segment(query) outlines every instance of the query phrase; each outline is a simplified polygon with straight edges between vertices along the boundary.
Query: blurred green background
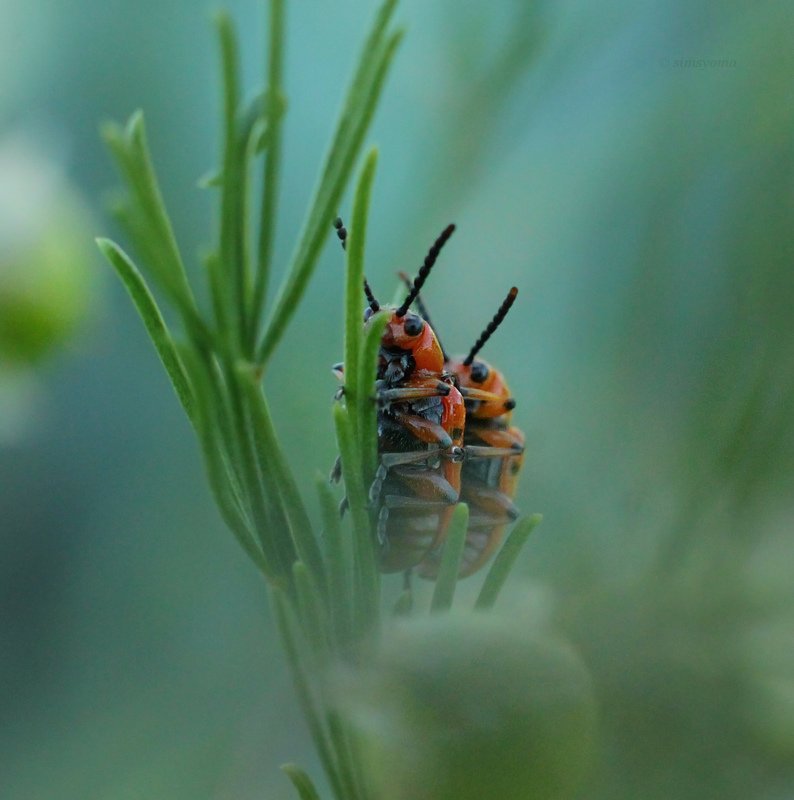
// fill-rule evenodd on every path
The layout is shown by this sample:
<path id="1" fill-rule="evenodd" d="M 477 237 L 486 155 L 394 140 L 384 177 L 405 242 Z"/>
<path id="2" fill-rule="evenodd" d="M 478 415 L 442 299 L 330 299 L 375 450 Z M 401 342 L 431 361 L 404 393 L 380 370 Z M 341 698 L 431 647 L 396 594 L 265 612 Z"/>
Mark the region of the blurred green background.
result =
<path id="1" fill-rule="evenodd" d="M 368 275 L 381 295 L 391 294 L 395 269 L 415 270 L 436 233 L 452 219 L 460 226 L 424 294 L 447 348 L 465 351 L 513 282 L 522 290 L 516 308 L 484 353 L 509 377 L 529 446 L 518 503 L 546 517 L 524 554 L 506 606 L 542 619 L 575 645 L 593 676 L 601 716 L 600 763 L 581 796 L 592 798 L 794 798 L 794 435 L 794 16 L 786 3 L 689 0 L 636 4 L 623 0 L 501 3 L 403 0 L 398 17 L 409 28 L 370 137 L 382 149 L 371 220 Z M 118 182 L 97 135 L 98 122 L 145 108 L 153 153 L 183 252 L 197 254 L 209 235 L 214 199 L 194 183 L 217 159 L 217 58 L 204 1 L 0 0 L 0 311 L 7 322 L 22 302 L 15 283 L 33 281 L 47 320 L 53 295 L 74 312 L 54 334 L 59 346 L 14 351 L 21 329 L 0 330 L 0 511 L 0 795 L 4 798 L 287 798 L 292 792 L 277 766 L 294 758 L 318 773 L 268 614 L 263 586 L 220 521 L 206 489 L 196 443 L 130 304 L 88 244 L 95 233 L 117 234 L 100 201 Z M 275 264 L 287 259 L 374 2 L 290 2 L 288 15 L 286 155 Z M 306 484 L 335 457 L 329 406 L 335 386 L 329 367 L 341 354 L 342 257 L 331 242 L 268 380 L 274 415 Z M 261 84 L 265 16 L 260 2 L 228 2 L 240 27 L 249 87 Z M 54 252 L 73 265 L 74 284 L 64 283 Z M 54 209 L 72 214 L 66 234 Z"/>

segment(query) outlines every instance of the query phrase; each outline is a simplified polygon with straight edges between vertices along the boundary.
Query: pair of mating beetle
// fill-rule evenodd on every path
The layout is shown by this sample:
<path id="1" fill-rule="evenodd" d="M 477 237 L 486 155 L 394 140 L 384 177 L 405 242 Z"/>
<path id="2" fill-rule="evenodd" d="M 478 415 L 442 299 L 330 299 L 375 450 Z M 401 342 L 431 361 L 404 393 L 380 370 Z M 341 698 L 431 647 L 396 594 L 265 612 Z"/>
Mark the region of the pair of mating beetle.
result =
<path id="1" fill-rule="evenodd" d="M 440 553 L 456 502 L 467 502 L 471 511 L 459 576 L 471 575 L 487 561 L 499 544 L 505 527 L 519 515 L 512 501 L 523 460 L 524 433 L 509 424 L 515 403 L 501 373 L 475 357 L 502 321 L 516 298 L 517 289 L 513 287 L 466 357 L 449 357 L 435 334 L 419 293 L 442 249 L 456 228 L 450 224 L 433 243 L 414 281 L 400 273 L 409 290 L 401 306 L 382 308 L 390 314 L 379 347 L 376 387 L 379 465 L 369 496 L 381 548 L 380 567 L 385 573 L 416 569 L 421 577 L 436 578 L 440 563 Z M 365 279 L 364 288 L 368 304 L 364 324 L 381 308 Z M 340 218 L 334 224 L 343 248 L 348 234 Z M 343 378 L 343 364 L 335 365 L 336 377 Z M 419 314 L 409 311 L 414 304 Z"/>

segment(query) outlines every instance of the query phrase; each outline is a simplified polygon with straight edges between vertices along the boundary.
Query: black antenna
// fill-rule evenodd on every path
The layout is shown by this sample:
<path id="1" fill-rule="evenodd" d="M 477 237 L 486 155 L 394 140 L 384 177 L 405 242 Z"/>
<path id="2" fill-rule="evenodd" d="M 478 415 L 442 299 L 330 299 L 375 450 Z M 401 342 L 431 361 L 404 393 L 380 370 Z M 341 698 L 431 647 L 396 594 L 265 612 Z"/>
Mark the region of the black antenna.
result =
<path id="1" fill-rule="evenodd" d="M 463 366 L 470 366 L 477 354 L 502 322 L 516 298 L 518 291 L 516 287 L 512 287 L 499 309 L 482 333 L 464 361 Z"/>
<path id="2" fill-rule="evenodd" d="M 414 302 L 421 316 L 430 326 L 433 330 L 436 336 L 436 339 L 442 351 L 442 355 L 445 362 L 449 360 L 446 352 L 442 344 L 435 328 L 432 324 L 429 314 L 426 307 L 418 294 L 414 297 Z M 412 281 L 406 272 L 401 271 L 397 274 L 403 281 L 409 290 L 409 292 L 412 288 Z"/>
<path id="3" fill-rule="evenodd" d="M 337 217 L 333 224 L 343 249 L 346 250 L 347 232 L 341 217 Z M 364 290 L 369 306 L 375 314 L 380 310 L 380 305 L 374 296 L 365 277 L 363 282 Z"/>
<path id="4" fill-rule="evenodd" d="M 438 257 L 441 250 L 451 236 L 455 229 L 455 224 L 449 224 L 436 240 L 425 257 L 424 262 L 415 279 L 412 287 L 407 297 L 401 306 L 395 312 L 398 317 L 404 316 L 421 289 Z"/>
<path id="5" fill-rule="evenodd" d="M 347 230 L 344 225 L 343 221 L 341 217 L 337 217 L 334 222 L 334 227 L 343 249 L 346 249 L 347 234 Z"/>
<path id="6" fill-rule="evenodd" d="M 370 288 L 366 278 L 364 278 L 363 287 L 364 285 L 364 290 L 369 306 L 373 312 L 373 313 L 377 313 L 380 309 L 380 305 L 374 296 Z"/>

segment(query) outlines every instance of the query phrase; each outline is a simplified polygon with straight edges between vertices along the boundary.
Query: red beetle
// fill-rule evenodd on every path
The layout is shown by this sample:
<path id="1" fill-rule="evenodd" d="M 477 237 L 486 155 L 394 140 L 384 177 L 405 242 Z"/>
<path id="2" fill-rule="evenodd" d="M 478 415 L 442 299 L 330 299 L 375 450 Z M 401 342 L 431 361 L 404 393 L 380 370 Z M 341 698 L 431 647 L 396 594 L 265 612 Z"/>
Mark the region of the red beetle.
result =
<path id="1" fill-rule="evenodd" d="M 409 310 L 445 244 L 454 231 L 454 225 L 448 225 L 431 247 L 401 306 L 383 308 L 390 313 L 379 348 L 376 385 L 379 467 L 369 493 L 381 548 L 381 570 L 387 572 L 407 570 L 419 564 L 428 553 L 443 543 L 454 506 L 459 500 L 466 414 L 464 400 L 452 377 L 445 372 L 443 351 L 430 324 Z M 365 282 L 368 307 L 365 312 L 365 323 L 382 308 Z M 339 238 L 345 245 L 346 231 L 340 219 L 335 224 Z M 336 373 L 341 376 L 344 368 L 337 364 Z"/>
<path id="2" fill-rule="evenodd" d="M 445 357 L 445 369 L 452 375 L 464 398 L 466 409 L 466 424 L 464 442 L 464 461 L 461 477 L 461 498 L 470 506 L 470 515 L 460 573 L 461 578 L 472 574 L 488 561 L 501 542 L 505 527 L 519 515 L 513 500 L 523 462 L 524 438 L 522 431 L 510 424 L 515 403 L 502 373 L 483 361 L 474 358 L 502 322 L 517 296 L 517 288 L 513 287 L 466 357 Z M 422 577 L 433 578 L 437 575 L 440 562 L 440 548 L 433 548 L 417 569 Z M 417 296 L 416 305 L 425 320 L 429 318 L 421 301 Z"/>

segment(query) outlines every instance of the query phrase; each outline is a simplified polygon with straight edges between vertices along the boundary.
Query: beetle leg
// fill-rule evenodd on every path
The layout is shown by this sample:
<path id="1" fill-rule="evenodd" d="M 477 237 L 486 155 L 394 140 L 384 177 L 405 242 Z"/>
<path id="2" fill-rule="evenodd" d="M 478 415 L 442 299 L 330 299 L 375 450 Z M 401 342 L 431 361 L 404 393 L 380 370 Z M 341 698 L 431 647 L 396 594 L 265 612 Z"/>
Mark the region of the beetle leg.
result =
<path id="1" fill-rule="evenodd" d="M 436 444 L 445 449 L 451 446 L 453 441 L 449 434 L 446 432 L 442 426 L 416 414 L 408 414 L 397 411 L 394 414 L 395 419 L 420 441 L 432 444 Z"/>
<path id="2" fill-rule="evenodd" d="M 469 519 L 468 531 L 471 533 L 478 532 L 488 532 L 496 527 L 506 525 L 515 520 L 505 512 L 494 513 L 486 512 L 481 513 L 473 513 Z"/>
<path id="3" fill-rule="evenodd" d="M 349 502 L 347 496 L 344 496 L 340 502 L 339 507 L 339 512 L 340 518 L 343 518 L 346 512 L 349 508 Z"/>
<path id="4" fill-rule="evenodd" d="M 463 449 L 465 458 L 487 458 L 496 457 L 500 458 L 520 455 L 523 451 L 523 446 L 520 450 L 512 447 L 508 448 L 504 447 L 466 445 Z"/>
<path id="5" fill-rule="evenodd" d="M 431 459 L 441 454 L 441 448 L 432 448 L 427 450 L 423 450 L 402 452 L 391 452 L 381 454 L 380 459 L 382 465 L 389 469 L 398 465 L 409 464 Z"/>
<path id="6" fill-rule="evenodd" d="M 388 472 L 388 467 L 381 463 L 378 467 L 374 478 L 368 493 L 368 498 L 371 505 L 376 505 L 379 499 L 383 484 Z"/>
<path id="7" fill-rule="evenodd" d="M 386 495 L 384 499 L 384 507 L 393 510 L 397 509 L 415 511 L 439 511 L 447 508 L 452 504 L 443 500 L 428 500 L 424 498 L 400 495 Z"/>
<path id="8" fill-rule="evenodd" d="M 457 502 L 459 498 L 459 490 L 453 486 L 445 476 L 434 470 L 425 471 L 411 470 L 407 468 L 396 467 L 391 473 L 410 489 L 414 499 L 421 500 L 440 501 L 446 505 L 451 505 Z"/>
<path id="9" fill-rule="evenodd" d="M 405 401 L 431 397 L 447 396 L 450 392 L 450 385 L 438 380 L 434 386 L 421 386 L 385 389 L 381 390 L 376 393 L 376 398 L 381 405 L 385 405 L 392 402 Z"/>
<path id="10" fill-rule="evenodd" d="M 475 436 L 488 445 L 492 447 L 507 448 L 512 448 L 516 454 L 523 452 L 524 446 L 524 439 L 520 430 L 514 427 L 506 428 L 479 426 L 472 426 L 466 430 L 467 434 L 471 431 Z"/>
<path id="11" fill-rule="evenodd" d="M 329 483 L 334 484 L 339 483 L 341 479 L 342 474 L 341 461 L 341 456 L 337 456 L 330 472 L 329 479 Z"/>
<path id="12" fill-rule="evenodd" d="M 521 514 L 510 498 L 505 493 L 482 484 L 466 482 L 463 488 L 463 496 L 470 505 L 480 510 L 503 517 L 507 516 L 509 520 L 514 520 Z"/>
<path id="13" fill-rule="evenodd" d="M 383 554 L 388 551 L 389 545 L 388 538 L 386 534 L 386 529 L 388 520 L 389 512 L 388 506 L 384 505 L 381 509 L 378 516 L 376 532 L 377 540 Z"/>
<path id="14" fill-rule="evenodd" d="M 497 394 L 473 387 L 463 387 L 459 388 L 462 395 L 465 399 L 486 403 L 505 403 L 504 398 Z"/>
<path id="15" fill-rule="evenodd" d="M 415 463 L 428 460 L 437 457 L 441 452 L 439 448 L 432 448 L 427 450 L 384 453 L 380 455 L 380 464 L 369 490 L 369 500 L 372 505 L 376 504 L 380 495 L 383 483 L 389 470 L 396 466 Z"/>

